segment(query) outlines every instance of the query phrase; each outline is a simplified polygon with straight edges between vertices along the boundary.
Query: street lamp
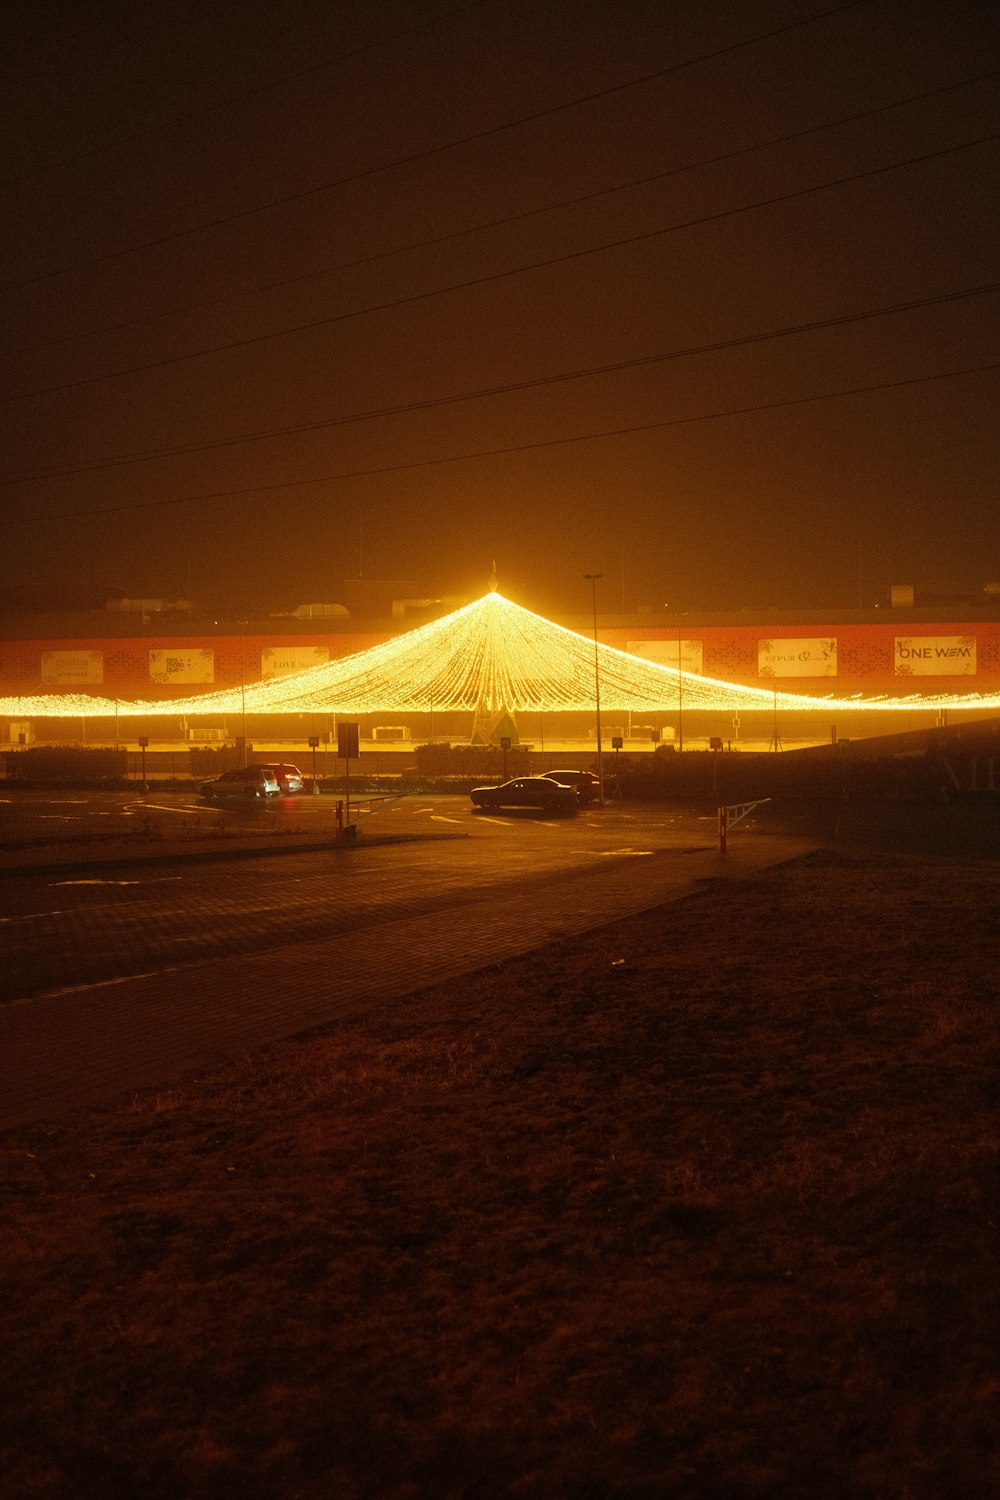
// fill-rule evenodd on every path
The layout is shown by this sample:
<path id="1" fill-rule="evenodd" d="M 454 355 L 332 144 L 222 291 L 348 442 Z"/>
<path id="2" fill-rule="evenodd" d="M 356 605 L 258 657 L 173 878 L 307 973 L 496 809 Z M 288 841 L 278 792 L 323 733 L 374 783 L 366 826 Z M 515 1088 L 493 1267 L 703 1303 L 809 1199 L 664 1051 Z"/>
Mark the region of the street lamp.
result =
<path id="1" fill-rule="evenodd" d="M 678 710 L 677 747 L 679 752 L 683 752 L 683 682 L 682 659 L 682 637 L 683 615 L 678 613 L 676 633 L 677 641 L 677 694 Z M 669 605 L 665 603 L 664 608 L 669 610 Z"/>
<path id="2" fill-rule="evenodd" d="M 582 575 L 592 583 L 595 682 L 597 754 L 599 793 L 599 804 L 604 807 L 605 801 L 602 750 L 600 696 L 600 684 L 598 638 L 596 588 L 596 582 L 604 575 L 600 573 L 590 573 Z"/>
<path id="3" fill-rule="evenodd" d="M 245 694 L 245 648 L 244 634 L 245 626 L 248 622 L 241 619 L 239 623 L 240 627 L 240 668 L 241 690 L 241 732 L 240 763 L 241 767 L 246 767 L 246 717 Z"/>
<path id="4" fill-rule="evenodd" d="M 683 753 L 683 680 L 682 657 L 682 617 L 679 616 L 677 630 L 678 697 L 678 751 Z"/>

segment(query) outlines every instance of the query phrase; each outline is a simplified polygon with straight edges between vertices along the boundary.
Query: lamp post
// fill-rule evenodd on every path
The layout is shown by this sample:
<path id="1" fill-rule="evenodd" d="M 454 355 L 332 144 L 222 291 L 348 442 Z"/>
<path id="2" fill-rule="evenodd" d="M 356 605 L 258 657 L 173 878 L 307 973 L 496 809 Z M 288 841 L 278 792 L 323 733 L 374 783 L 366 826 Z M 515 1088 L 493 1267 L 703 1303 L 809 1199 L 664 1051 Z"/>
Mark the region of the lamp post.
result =
<path id="1" fill-rule="evenodd" d="M 682 658 L 682 618 L 679 616 L 677 630 L 678 680 L 678 751 L 683 753 L 683 681 Z"/>
<path id="2" fill-rule="evenodd" d="M 240 619 L 240 666 L 241 688 L 241 717 L 242 723 L 241 732 L 240 763 L 241 767 L 246 767 L 246 718 L 245 695 L 245 667 L 244 634 L 246 621 Z"/>
<path id="3" fill-rule="evenodd" d="M 599 805 L 604 806 L 605 800 L 602 749 L 600 695 L 600 682 L 596 591 L 596 582 L 604 575 L 600 573 L 589 573 L 583 575 L 592 585 L 594 649 L 595 683 L 597 755 L 599 790 Z"/>
<path id="4" fill-rule="evenodd" d="M 676 743 L 679 752 L 683 752 L 683 682 L 682 659 L 682 640 L 683 614 L 678 613 L 676 632 L 677 646 L 677 698 L 678 714 L 677 737 Z M 664 604 L 664 609 L 670 609 L 669 604 Z"/>

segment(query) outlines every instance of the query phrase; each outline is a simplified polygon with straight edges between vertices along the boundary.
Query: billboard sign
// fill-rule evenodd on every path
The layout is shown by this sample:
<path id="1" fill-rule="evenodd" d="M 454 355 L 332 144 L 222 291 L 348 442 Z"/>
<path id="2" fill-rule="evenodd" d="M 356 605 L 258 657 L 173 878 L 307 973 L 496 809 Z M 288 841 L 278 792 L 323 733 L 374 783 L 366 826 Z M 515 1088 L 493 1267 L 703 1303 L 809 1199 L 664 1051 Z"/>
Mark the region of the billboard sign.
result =
<path id="1" fill-rule="evenodd" d="M 41 683 L 56 685 L 102 684 L 104 679 L 103 652 L 98 650 L 59 650 L 41 653 Z"/>
<path id="2" fill-rule="evenodd" d="M 945 676 L 975 675 L 977 671 L 977 640 L 971 636 L 895 637 L 894 670 L 896 676 L 924 675 Z"/>
<path id="3" fill-rule="evenodd" d="M 764 678 L 779 678 L 836 676 L 838 668 L 837 642 L 835 638 L 774 638 L 758 641 L 758 676 Z"/>
<path id="4" fill-rule="evenodd" d="M 167 685 L 184 684 L 214 684 L 214 651 L 208 648 L 192 648 L 180 646 L 162 649 L 150 649 L 149 654 L 149 676 L 151 681 Z"/>
<path id="5" fill-rule="evenodd" d="M 631 654 L 677 670 L 679 665 L 681 671 L 703 676 L 703 644 L 701 640 L 678 639 L 674 638 L 626 642 L 626 650 Z"/>
<path id="6" fill-rule="evenodd" d="M 265 648 L 261 653 L 261 675 L 263 680 L 301 672 L 326 664 L 329 660 L 329 652 L 326 647 L 318 646 L 289 645 L 285 646 Z"/>

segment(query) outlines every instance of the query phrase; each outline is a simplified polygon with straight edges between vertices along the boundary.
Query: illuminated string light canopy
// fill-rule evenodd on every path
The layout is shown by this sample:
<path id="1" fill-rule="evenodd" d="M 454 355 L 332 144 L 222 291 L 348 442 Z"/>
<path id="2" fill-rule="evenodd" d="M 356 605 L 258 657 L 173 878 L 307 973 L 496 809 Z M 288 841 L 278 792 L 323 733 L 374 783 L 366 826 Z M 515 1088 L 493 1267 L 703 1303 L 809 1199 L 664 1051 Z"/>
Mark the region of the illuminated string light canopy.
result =
<path id="1" fill-rule="evenodd" d="M 592 711 L 594 704 L 595 669 L 593 640 L 547 620 L 494 591 L 436 621 L 368 650 L 295 674 L 185 698 L 126 702 L 80 694 L 0 697 L 0 715 L 14 719 L 111 716 L 140 718 L 319 712 L 347 715 L 465 711 L 479 715 L 530 712 Z M 597 646 L 602 705 L 612 712 L 668 711 L 677 705 L 679 678 L 685 709 L 729 711 L 779 709 L 791 710 L 890 711 L 924 708 L 991 710 L 1000 708 L 1000 694 L 912 695 L 905 697 L 817 697 L 723 682 L 641 658 L 610 646 Z"/>

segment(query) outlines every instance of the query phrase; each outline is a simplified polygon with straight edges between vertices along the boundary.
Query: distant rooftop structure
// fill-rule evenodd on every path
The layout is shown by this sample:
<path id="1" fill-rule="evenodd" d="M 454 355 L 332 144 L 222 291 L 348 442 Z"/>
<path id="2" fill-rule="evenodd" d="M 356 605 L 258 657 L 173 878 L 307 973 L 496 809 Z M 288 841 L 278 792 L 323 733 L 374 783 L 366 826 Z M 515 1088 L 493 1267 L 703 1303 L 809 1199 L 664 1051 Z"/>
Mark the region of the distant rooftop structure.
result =
<path id="1" fill-rule="evenodd" d="M 177 599 L 116 597 L 106 600 L 104 608 L 107 612 L 149 615 L 164 613 L 191 613 L 193 603 L 188 599 Z"/>
<path id="2" fill-rule="evenodd" d="M 333 602 L 317 602 L 297 605 L 291 612 L 292 617 L 302 620 L 342 619 L 348 617 L 349 611 L 344 604 Z"/>
<path id="3" fill-rule="evenodd" d="M 979 609 L 995 606 L 1000 596 L 1000 583 L 986 583 L 978 593 L 970 594 L 929 590 L 910 584 L 892 584 L 888 592 L 890 607 L 894 609 L 933 608 L 945 607 L 950 609 L 959 608 Z"/>
<path id="4" fill-rule="evenodd" d="M 415 580 L 351 578 L 343 580 L 342 587 L 343 599 L 351 616 L 359 618 L 384 618 L 392 614 L 393 600 L 416 597 L 420 593 L 419 585 Z"/>

